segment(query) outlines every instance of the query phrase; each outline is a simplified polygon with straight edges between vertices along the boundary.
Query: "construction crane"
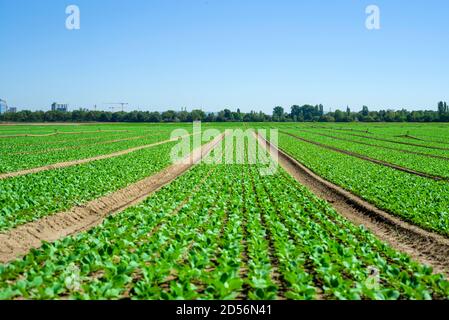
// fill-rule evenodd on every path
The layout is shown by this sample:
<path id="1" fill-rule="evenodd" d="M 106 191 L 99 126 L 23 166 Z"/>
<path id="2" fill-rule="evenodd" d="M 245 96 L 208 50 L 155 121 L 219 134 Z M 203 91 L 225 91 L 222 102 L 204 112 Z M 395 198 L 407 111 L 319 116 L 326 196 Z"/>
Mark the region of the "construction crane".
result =
<path id="1" fill-rule="evenodd" d="M 121 109 L 123 113 L 124 111 L 124 107 L 127 105 L 129 105 L 129 103 L 120 102 L 118 103 L 105 103 L 103 104 L 110 105 L 121 105 Z M 111 108 L 111 107 L 109 108 L 113 110 L 115 108 Z"/>

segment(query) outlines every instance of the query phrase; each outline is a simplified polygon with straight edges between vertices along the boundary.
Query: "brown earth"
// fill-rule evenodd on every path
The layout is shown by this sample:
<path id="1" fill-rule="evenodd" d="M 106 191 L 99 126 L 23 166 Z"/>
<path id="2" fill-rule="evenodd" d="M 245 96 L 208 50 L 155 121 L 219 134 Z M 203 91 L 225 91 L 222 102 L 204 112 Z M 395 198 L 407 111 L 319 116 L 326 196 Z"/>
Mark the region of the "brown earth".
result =
<path id="1" fill-rule="evenodd" d="M 39 248 L 43 241 L 48 242 L 53 242 L 59 239 L 88 230 L 102 223 L 105 218 L 111 214 L 115 214 L 143 201 L 150 195 L 169 183 L 184 173 L 197 163 L 215 147 L 223 138 L 222 134 L 210 142 L 194 151 L 183 161 L 172 165 L 161 172 L 130 185 L 125 188 L 103 197 L 73 208 L 68 211 L 59 213 L 45 217 L 37 221 L 31 222 L 0 234 L 0 263 L 6 263 L 26 254 L 33 248 Z"/>
<path id="2" fill-rule="evenodd" d="M 449 239 L 422 229 L 416 226 L 401 220 L 390 213 L 380 209 L 340 187 L 322 178 L 281 150 L 272 146 L 278 153 L 279 164 L 300 183 L 310 189 L 314 194 L 330 203 L 335 210 L 347 219 L 357 225 L 363 225 L 381 240 L 387 243 L 396 250 L 401 251 L 411 256 L 414 260 L 432 267 L 435 272 L 444 273 L 447 277 L 449 274 Z M 261 145 L 266 147 L 270 144 L 259 136 L 258 138 Z"/>

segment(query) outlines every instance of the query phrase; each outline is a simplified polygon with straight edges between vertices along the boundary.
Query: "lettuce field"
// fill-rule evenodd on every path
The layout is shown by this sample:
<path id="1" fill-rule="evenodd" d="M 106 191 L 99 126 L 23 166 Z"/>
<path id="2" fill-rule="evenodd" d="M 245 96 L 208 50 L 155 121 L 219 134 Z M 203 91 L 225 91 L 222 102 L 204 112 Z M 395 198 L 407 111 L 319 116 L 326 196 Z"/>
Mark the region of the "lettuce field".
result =
<path id="1" fill-rule="evenodd" d="M 390 124 L 246 123 L 201 124 L 203 132 L 211 129 L 212 134 L 200 136 L 190 124 L 101 124 L 57 125 L 0 125 L 0 300 L 35 299 L 242 300 L 447 300 L 449 296 L 449 128 L 442 124 Z M 172 162 L 173 151 L 182 141 L 186 143 L 190 159 L 197 159 L 186 163 Z M 173 139 L 172 131 L 183 128 L 187 135 Z M 237 152 L 243 152 L 245 161 L 228 161 L 227 156 L 237 160 Z M 245 131 L 242 145 L 238 143 L 240 133 Z M 267 174 L 266 167 L 277 168 Z M 206 161 L 213 155 L 217 161 Z"/>

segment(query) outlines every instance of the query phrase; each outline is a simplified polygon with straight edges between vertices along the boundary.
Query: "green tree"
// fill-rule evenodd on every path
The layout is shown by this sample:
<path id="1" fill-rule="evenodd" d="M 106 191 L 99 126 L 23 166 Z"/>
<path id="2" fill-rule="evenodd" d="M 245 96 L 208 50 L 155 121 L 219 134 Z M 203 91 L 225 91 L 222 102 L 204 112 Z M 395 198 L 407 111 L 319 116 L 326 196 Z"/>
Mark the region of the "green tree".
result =
<path id="1" fill-rule="evenodd" d="M 445 107 L 443 102 L 441 100 L 438 104 L 438 111 L 441 116 L 444 112 L 445 114 Z"/>
<path id="2" fill-rule="evenodd" d="M 301 113 L 301 109 L 300 106 L 296 105 L 294 105 L 291 107 L 291 111 L 290 115 L 293 120 L 294 121 L 298 121 L 300 118 Z"/>
<path id="3" fill-rule="evenodd" d="M 196 109 L 191 111 L 191 117 L 192 121 L 204 121 L 206 117 L 205 113 L 202 110 Z"/>
<path id="4" fill-rule="evenodd" d="M 276 106 L 273 111 L 273 120 L 276 121 L 281 121 L 285 118 L 284 113 L 285 115 L 284 108 L 280 106 Z"/>
<path id="5" fill-rule="evenodd" d="M 361 114 L 365 117 L 367 117 L 369 115 L 369 111 L 368 107 L 364 105 L 362 108 Z"/>

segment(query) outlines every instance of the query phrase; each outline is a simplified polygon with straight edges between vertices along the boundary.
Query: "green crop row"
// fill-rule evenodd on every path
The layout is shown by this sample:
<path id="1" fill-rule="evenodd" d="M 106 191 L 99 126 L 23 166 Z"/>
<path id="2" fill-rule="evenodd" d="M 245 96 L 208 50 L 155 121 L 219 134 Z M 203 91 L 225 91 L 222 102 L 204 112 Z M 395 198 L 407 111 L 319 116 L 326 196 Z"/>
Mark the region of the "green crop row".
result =
<path id="1" fill-rule="evenodd" d="M 156 124 L 144 123 L 116 123 L 112 124 L 98 123 L 93 123 L 89 124 L 85 123 L 82 124 L 68 123 L 64 125 L 50 124 L 38 125 L 23 124 L 0 126 L 0 137 L 8 136 L 9 137 L 16 135 L 48 135 L 56 133 L 64 134 L 60 136 L 68 137 L 70 135 L 64 135 L 67 133 L 78 133 L 82 135 L 86 134 L 91 134 L 92 132 L 115 133 L 130 131 L 147 130 L 152 130 L 156 128 L 169 127 L 169 125 L 160 123 Z M 29 139 L 31 142 L 35 137 L 26 137 L 22 136 L 20 137 L 14 137 L 14 139 Z M 57 136 L 48 136 L 48 138 L 57 137 Z"/>
<path id="2" fill-rule="evenodd" d="M 379 130 L 374 130 L 371 128 L 367 128 L 365 132 L 364 130 L 339 129 L 331 127 L 320 127 L 314 129 L 322 131 L 323 129 L 327 132 L 350 135 L 350 136 L 367 140 L 390 142 L 398 146 L 409 144 L 412 144 L 419 148 L 424 148 L 429 147 L 437 149 L 440 148 L 447 148 L 449 147 L 447 139 L 430 136 L 414 136 L 406 129 L 405 129 L 396 135 L 388 130 L 389 128 L 383 128 Z"/>
<path id="3" fill-rule="evenodd" d="M 86 146 L 92 144 L 106 142 L 118 139 L 125 139 L 134 137 L 143 136 L 144 132 L 100 132 L 96 133 L 86 134 L 81 135 L 77 134 L 71 135 L 62 135 L 46 137 L 41 137 L 30 139 L 23 141 L 19 141 L 19 139 L 0 139 L 0 154 L 7 154 L 11 153 L 18 154 L 36 153 L 55 150 L 62 148 L 66 148 L 82 146 Z M 155 131 L 156 134 L 162 131 Z M 145 133 L 149 136 L 149 132 Z"/>
<path id="4" fill-rule="evenodd" d="M 422 139 L 422 141 L 439 143 L 437 145 L 443 146 L 449 144 L 448 133 L 448 126 L 443 123 L 437 123 L 433 124 L 429 123 L 422 124 L 404 123 L 399 125 L 389 124 L 382 124 L 377 126 L 371 125 L 362 125 L 358 126 L 361 127 L 376 135 L 388 137 L 398 138 L 398 141 L 413 142 L 413 140 Z"/>
<path id="5" fill-rule="evenodd" d="M 285 130 L 285 131 L 302 138 L 340 149 L 358 154 L 397 165 L 417 171 L 441 177 L 449 178 L 449 161 L 429 157 L 420 155 L 404 153 L 399 151 L 382 149 L 377 147 L 357 144 L 352 142 L 338 140 L 303 131 Z"/>
<path id="6" fill-rule="evenodd" d="M 211 167 L 199 166 L 194 170 L 189 172 L 140 205 L 108 218 L 102 225 L 75 237 L 70 237 L 32 252 L 23 259 L 0 268 L 0 298 L 10 298 L 20 296 L 28 298 L 53 298 L 67 296 L 80 299 L 111 298 L 130 296 L 137 298 L 170 298 L 174 296 L 189 298 L 196 288 L 192 281 L 182 281 L 186 277 L 196 277 L 195 267 L 185 274 L 181 270 L 177 270 L 174 262 L 195 259 L 197 267 L 211 268 L 215 264 L 207 258 L 199 244 L 212 245 L 219 235 L 227 211 L 225 204 L 228 197 L 224 191 L 230 187 L 219 176 L 211 175 Z M 216 269 L 205 276 L 222 281 L 222 294 L 226 295 L 232 268 L 236 276 L 240 267 L 234 253 L 228 256 L 234 261 L 234 265 L 227 269 Z M 223 243 L 235 241 L 233 236 L 238 230 L 239 222 L 235 219 L 229 219 L 223 235 Z M 239 256 L 240 246 L 235 246 L 236 250 Z M 209 174 L 210 179 L 202 179 Z M 24 276 L 28 279 L 16 279 Z M 41 268 L 42 261 L 46 266 Z M 209 250 L 210 255 L 215 253 Z"/>
<path id="7" fill-rule="evenodd" d="M 416 146 L 404 144 L 400 144 L 389 142 L 365 138 L 352 135 L 350 132 L 343 132 L 313 129 L 306 129 L 309 131 L 333 136 L 337 138 L 341 138 L 357 142 L 390 148 L 394 148 L 395 149 L 421 153 L 425 154 L 438 156 L 445 157 L 449 158 L 449 150 L 434 149 Z M 412 139 L 412 141 L 409 140 L 408 142 L 414 143 Z M 371 137 L 368 134 L 367 136 L 369 138 Z M 440 147 L 445 147 L 444 145 Z"/>
<path id="8" fill-rule="evenodd" d="M 9 152 L 0 154 L 0 173 L 11 172 L 58 163 L 68 161 L 88 158 L 115 152 L 139 146 L 151 144 L 170 139 L 170 132 L 166 133 L 160 133 L 152 135 L 147 134 L 144 138 L 121 141 L 110 143 L 104 143 L 98 142 L 94 144 L 91 143 L 83 146 L 82 144 L 74 148 L 70 148 L 70 147 L 57 150 L 50 150 L 43 152 L 24 154 L 16 154 L 13 152 Z"/>
<path id="9" fill-rule="evenodd" d="M 264 176 L 260 174 L 260 165 L 203 165 L 197 166 L 151 196 L 141 204 L 109 217 L 100 225 L 87 232 L 49 244 L 31 252 L 22 259 L 0 267 L 0 299 L 24 298 L 29 299 L 116 299 L 120 298 L 143 299 L 274 299 L 278 298 L 301 299 L 441 299 L 449 297 L 449 284 L 442 275 L 435 275 L 430 268 L 414 262 L 407 256 L 397 252 L 378 240 L 362 227 L 356 227 L 341 217 L 325 202 L 319 199 L 280 169 L 276 175 Z"/>
<path id="10" fill-rule="evenodd" d="M 280 134 L 280 147 L 299 161 L 321 176 L 372 203 L 378 207 L 388 211 L 404 219 L 428 230 L 437 232 L 444 235 L 449 235 L 449 197 L 449 184 L 444 181 L 436 181 L 403 172 L 346 155 L 304 142 L 298 140 L 285 134 Z"/>
<path id="11" fill-rule="evenodd" d="M 57 134 L 40 136 L 22 136 L 6 138 L 0 138 L 0 153 L 38 152 L 66 147 L 72 147 L 80 145 L 87 145 L 99 142 L 106 142 L 112 140 L 121 139 L 165 133 L 169 135 L 174 128 L 170 125 L 161 125 L 157 126 L 151 125 L 137 125 L 132 127 L 121 125 L 113 129 L 103 126 L 87 128 L 83 131 L 79 131 L 74 128 L 71 129 L 72 133 L 66 134 L 58 130 Z M 186 125 L 175 126 L 191 131 L 192 126 Z M 0 133 L 2 129 L 0 126 Z M 29 129 L 29 127 L 24 128 Z"/>
<path id="12" fill-rule="evenodd" d="M 0 180 L 0 232 L 31 221 L 37 220 L 44 216 L 68 209 L 72 207 L 100 197 L 125 187 L 130 184 L 153 174 L 168 166 L 170 162 L 170 151 L 176 142 L 172 142 L 116 157 L 64 168 L 45 171 L 34 174 Z"/>
<path id="13" fill-rule="evenodd" d="M 399 253 L 382 243 L 362 227 L 357 227 L 347 221 L 338 214 L 325 202 L 317 198 L 304 187 L 297 185 L 289 175 L 282 171 L 282 178 L 268 176 L 259 182 L 259 188 L 262 198 L 272 202 L 267 207 L 274 207 L 277 214 L 272 214 L 273 220 L 282 223 L 289 231 L 290 238 L 296 246 L 295 255 L 285 260 L 292 264 L 295 258 L 301 257 L 303 264 L 303 268 L 311 276 L 309 280 L 303 273 L 302 278 L 313 282 L 324 298 L 341 299 L 416 299 L 447 298 L 449 293 L 449 284 L 442 275 L 433 275 L 428 267 L 420 265 L 410 260 L 408 256 Z M 308 287 L 304 287 L 302 291 L 308 293 Z M 296 263 L 292 269 L 297 270 Z"/>

